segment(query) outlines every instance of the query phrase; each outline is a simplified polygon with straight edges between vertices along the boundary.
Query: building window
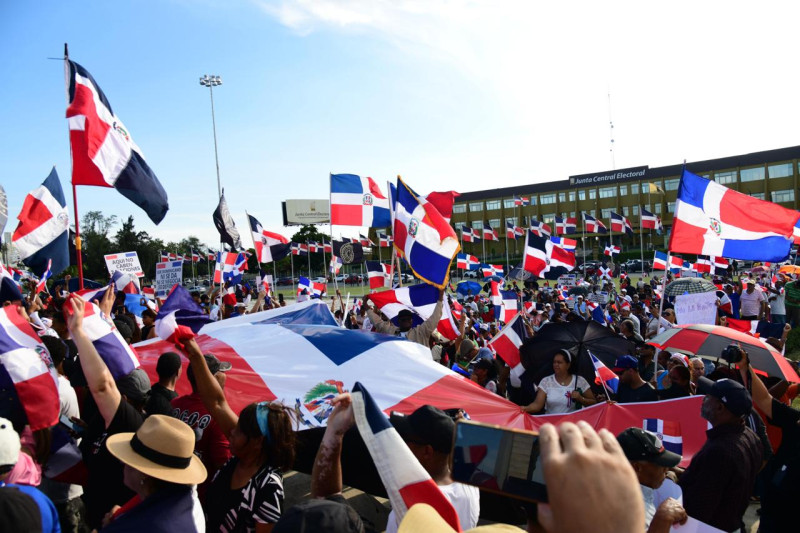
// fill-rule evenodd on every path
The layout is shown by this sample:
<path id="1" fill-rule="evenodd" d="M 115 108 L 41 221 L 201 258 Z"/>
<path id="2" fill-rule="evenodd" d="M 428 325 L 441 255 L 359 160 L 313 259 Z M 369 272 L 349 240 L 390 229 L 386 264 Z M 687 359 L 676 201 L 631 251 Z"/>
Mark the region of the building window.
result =
<path id="1" fill-rule="evenodd" d="M 568 200 L 571 202 L 575 201 L 575 191 L 569 191 L 568 196 Z"/>
<path id="2" fill-rule="evenodd" d="M 533 206 L 537 205 L 537 198 L 535 195 L 531 195 L 529 199 L 530 199 L 530 205 Z"/>
<path id="3" fill-rule="evenodd" d="M 725 172 L 721 172 L 715 173 L 715 181 L 720 184 L 724 185 L 735 184 L 737 180 L 736 177 L 736 171 L 729 171 Z"/>
<path id="4" fill-rule="evenodd" d="M 788 202 L 793 202 L 795 197 L 794 190 L 785 190 L 775 191 L 771 192 L 772 201 L 777 203 Z"/>
<path id="5" fill-rule="evenodd" d="M 543 222 L 551 226 L 551 230 L 555 222 L 555 214 L 547 214 L 542 216 L 542 222 Z"/>
<path id="6" fill-rule="evenodd" d="M 639 214 L 639 207 L 638 205 L 634 205 L 632 209 L 633 210 L 633 214 L 634 216 L 638 216 Z"/>
<path id="7" fill-rule="evenodd" d="M 599 197 L 602 198 L 612 198 L 616 197 L 617 192 L 616 194 L 617 188 L 615 187 L 601 187 L 599 190 Z"/>
<path id="8" fill-rule="evenodd" d="M 792 163 L 786 163 L 784 164 L 770 165 L 768 168 L 768 175 L 770 179 L 776 178 L 787 177 L 792 175 Z"/>
<path id="9" fill-rule="evenodd" d="M 514 225 L 518 224 L 517 223 L 517 221 L 516 217 L 508 217 L 504 220 L 506 220 L 506 224 L 510 223 Z"/>
<path id="10" fill-rule="evenodd" d="M 601 210 L 601 218 L 604 219 L 610 219 L 612 209 L 610 208 L 606 208 Z"/>
<path id="11" fill-rule="evenodd" d="M 662 204 L 660 203 L 658 203 L 654 205 L 654 213 L 657 214 L 661 214 L 662 212 Z"/>
<path id="12" fill-rule="evenodd" d="M 490 227 L 494 228 L 492 229 L 496 229 L 500 228 L 501 224 L 501 223 L 500 219 L 491 219 L 487 222 L 489 222 Z"/>
<path id="13" fill-rule="evenodd" d="M 665 180 L 665 185 L 664 190 L 667 191 L 677 190 L 679 185 L 680 179 L 668 179 L 670 180 Z"/>
<path id="14" fill-rule="evenodd" d="M 594 209 L 591 210 L 586 212 L 592 216 L 596 216 L 596 210 Z"/>
<path id="15" fill-rule="evenodd" d="M 764 179 L 764 167 L 755 167 L 757 168 L 744 169 L 740 170 L 740 181 L 743 182 L 758 181 Z"/>
<path id="16" fill-rule="evenodd" d="M 575 211 L 571 211 L 569 216 L 573 218 L 577 217 L 576 216 L 576 212 Z"/>
<path id="17" fill-rule="evenodd" d="M 547 195 L 541 195 L 540 197 L 540 201 L 541 205 L 552 204 L 556 202 L 556 195 L 554 194 L 549 194 Z"/>
<path id="18" fill-rule="evenodd" d="M 453 212 L 454 214 L 459 213 L 465 213 L 467 208 L 467 205 L 462 203 L 463 204 L 454 204 L 453 208 Z"/>
<path id="19" fill-rule="evenodd" d="M 591 200 L 596 199 L 597 192 L 596 189 L 589 189 L 589 199 Z"/>
<path id="20" fill-rule="evenodd" d="M 675 206 L 675 202 L 668 202 L 667 205 L 667 209 L 668 213 L 674 213 Z"/>
<path id="21" fill-rule="evenodd" d="M 578 193 L 578 200 L 582 201 L 586 199 L 586 190 L 579 190 Z"/>
<path id="22" fill-rule="evenodd" d="M 473 202 L 469 204 L 469 211 L 472 212 L 478 212 L 483 210 L 483 202 Z"/>
<path id="23" fill-rule="evenodd" d="M 755 193 L 749 194 L 751 197 L 763 200 L 765 199 L 765 193 L 761 192 L 759 193 Z"/>
<path id="24" fill-rule="evenodd" d="M 623 206 L 622 208 L 623 216 L 627 217 L 629 214 L 629 207 L 627 206 Z"/>
<path id="25" fill-rule="evenodd" d="M 626 185 L 620 185 L 619 188 L 619 193 L 620 197 L 627 196 L 628 192 L 628 186 Z"/>
<path id="26" fill-rule="evenodd" d="M 565 202 L 566 200 L 566 193 L 564 192 L 562 192 L 558 194 L 558 198 L 559 202 Z"/>
<path id="27" fill-rule="evenodd" d="M 516 201 L 512 198 L 513 199 L 504 199 L 503 202 L 503 207 L 507 209 L 512 209 L 516 207 L 515 202 Z"/>
<path id="28" fill-rule="evenodd" d="M 486 210 L 493 210 L 500 209 L 500 204 L 501 204 L 500 200 L 493 200 L 491 201 L 487 201 L 486 204 Z"/>

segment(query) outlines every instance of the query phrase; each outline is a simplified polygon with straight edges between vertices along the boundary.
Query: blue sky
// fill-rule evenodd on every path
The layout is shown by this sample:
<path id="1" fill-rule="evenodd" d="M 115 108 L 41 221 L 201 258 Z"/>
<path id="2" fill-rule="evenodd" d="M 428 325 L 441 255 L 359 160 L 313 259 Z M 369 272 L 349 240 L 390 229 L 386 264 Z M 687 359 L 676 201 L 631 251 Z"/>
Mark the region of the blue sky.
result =
<path id="1" fill-rule="evenodd" d="M 171 208 L 162 224 L 154 227 L 140 210 L 112 190 L 79 187 L 79 212 L 94 210 L 135 217 L 137 227 L 170 241 L 192 234 L 211 244 L 217 239 L 210 216 L 217 202 L 209 95 L 197 82 L 202 74 L 221 74 L 224 85 L 214 92 L 221 175 L 228 202 L 241 230 L 246 230 L 245 209 L 268 228 L 290 235 L 293 229 L 281 227 L 280 201 L 287 198 L 326 198 L 328 172 L 347 172 L 371 176 L 382 184 L 400 174 L 419 192 L 453 189 L 463 191 L 553 180 L 610 168 L 608 91 L 615 128 L 615 167 L 672 164 L 798 144 L 797 68 L 792 64 L 797 7 L 792 3 L 706 3 L 676 2 L 666 8 L 639 2 L 616 2 L 611 6 L 590 2 L 548 6 L 526 1 L 348 0 L 175 0 L 130 2 L 4 2 L 0 8 L 0 54 L 7 74 L 0 109 L 7 126 L 0 131 L 0 153 L 11 218 L 5 230 L 11 232 L 25 193 L 39 185 L 55 164 L 70 200 L 70 163 L 62 62 L 46 59 L 63 55 L 63 42 L 69 42 L 70 56 L 93 74 L 169 194 Z"/>

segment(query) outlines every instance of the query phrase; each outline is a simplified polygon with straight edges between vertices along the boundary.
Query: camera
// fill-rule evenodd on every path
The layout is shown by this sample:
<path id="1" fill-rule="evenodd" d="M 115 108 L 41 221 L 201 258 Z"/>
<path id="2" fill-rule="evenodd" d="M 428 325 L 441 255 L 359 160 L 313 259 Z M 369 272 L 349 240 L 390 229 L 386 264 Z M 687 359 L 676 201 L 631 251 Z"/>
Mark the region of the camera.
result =
<path id="1" fill-rule="evenodd" d="M 729 344 L 721 353 L 720 357 L 730 364 L 736 364 L 740 362 L 743 358 L 743 351 L 741 347 L 736 344 Z"/>

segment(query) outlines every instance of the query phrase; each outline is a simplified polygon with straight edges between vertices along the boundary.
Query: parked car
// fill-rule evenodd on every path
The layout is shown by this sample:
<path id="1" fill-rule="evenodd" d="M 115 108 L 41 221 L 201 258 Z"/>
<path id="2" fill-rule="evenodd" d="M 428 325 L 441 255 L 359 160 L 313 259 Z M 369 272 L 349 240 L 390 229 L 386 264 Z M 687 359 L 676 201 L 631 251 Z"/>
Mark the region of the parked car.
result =
<path id="1" fill-rule="evenodd" d="M 335 276 L 336 281 L 342 283 L 340 282 L 344 282 L 347 277 L 347 275 L 342 274 Z"/>
<path id="2" fill-rule="evenodd" d="M 350 274 L 345 280 L 345 284 L 352 284 L 350 285 L 360 284 L 362 281 L 362 276 L 357 274 Z"/>
<path id="3" fill-rule="evenodd" d="M 597 270 L 602 263 L 595 261 L 587 261 L 587 262 L 577 267 L 577 269 L 586 277 L 591 276 L 596 274 Z"/>
<path id="4" fill-rule="evenodd" d="M 292 285 L 292 278 L 290 277 L 281 277 L 280 279 L 279 277 L 275 283 L 278 286 L 288 286 Z"/>
<path id="5" fill-rule="evenodd" d="M 328 283 L 328 279 L 325 277 L 323 277 L 319 276 L 321 277 L 316 277 L 311 280 L 312 281 L 316 283 Z"/>
<path id="6" fill-rule="evenodd" d="M 644 263 L 640 260 L 630 260 L 622 265 L 622 270 L 626 272 L 636 273 L 641 272 L 648 272 L 652 269 L 652 265 L 650 261 L 645 261 Z M 643 267 L 644 264 L 644 271 Z"/>
<path id="7" fill-rule="evenodd" d="M 477 278 L 478 276 L 478 271 L 471 271 L 469 270 L 464 272 L 464 278 Z"/>

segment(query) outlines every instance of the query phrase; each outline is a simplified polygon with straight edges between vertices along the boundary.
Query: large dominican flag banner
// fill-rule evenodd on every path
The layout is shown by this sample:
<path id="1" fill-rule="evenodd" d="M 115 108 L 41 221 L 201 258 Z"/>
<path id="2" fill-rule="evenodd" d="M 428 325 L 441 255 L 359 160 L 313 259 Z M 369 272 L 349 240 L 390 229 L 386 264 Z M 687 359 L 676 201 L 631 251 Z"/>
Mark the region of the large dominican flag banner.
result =
<path id="1" fill-rule="evenodd" d="M 156 224 L 160 223 L 169 208 L 167 194 L 157 178 L 146 162 L 140 149 L 133 141 L 129 132 L 120 119 L 113 113 L 110 103 L 91 75 L 77 63 L 67 60 L 65 64 L 66 83 L 69 101 L 66 114 L 69 126 L 73 168 L 72 177 L 73 184 L 116 188 L 120 193 L 145 211 L 150 219 Z"/>
<path id="2" fill-rule="evenodd" d="M 267 263 L 279 260 L 289 255 L 291 251 L 291 246 L 288 239 L 277 233 L 266 231 L 258 220 L 254 217 L 248 214 L 257 260 L 260 263 Z"/>
<path id="3" fill-rule="evenodd" d="M 684 170 L 678 191 L 669 248 L 674 252 L 719 256 L 743 260 L 782 261 L 788 258 L 796 232 L 800 212 L 784 208 L 779 205 L 752 197 L 735 191 Z"/>
<path id="4" fill-rule="evenodd" d="M 351 174 L 332 174 L 330 178 L 330 194 L 331 224 L 336 225 L 370 227 L 391 227 L 391 219 L 389 207 L 389 201 L 371 177 L 364 178 Z"/>
<path id="5" fill-rule="evenodd" d="M 55 167 L 43 184 L 26 196 L 22 209 L 18 217 L 19 223 L 12 237 L 12 244 L 25 265 L 32 269 L 35 274 L 39 276 L 48 268 L 48 261 L 52 259 L 51 272 L 59 273 L 69 266 L 68 232 L 69 228 L 69 218 L 63 191 Z"/>
<path id="6" fill-rule="evenodd" d="M 397 252 L 407 263 L 418 278 L 439 288 L 444 288 L 448 284 L 451 263 L 460 249 L 459 242 L 454 230 L 433 205 L 423 198 L 418 196 L 398 177 L 394 209 L 394 245 Z"/>

